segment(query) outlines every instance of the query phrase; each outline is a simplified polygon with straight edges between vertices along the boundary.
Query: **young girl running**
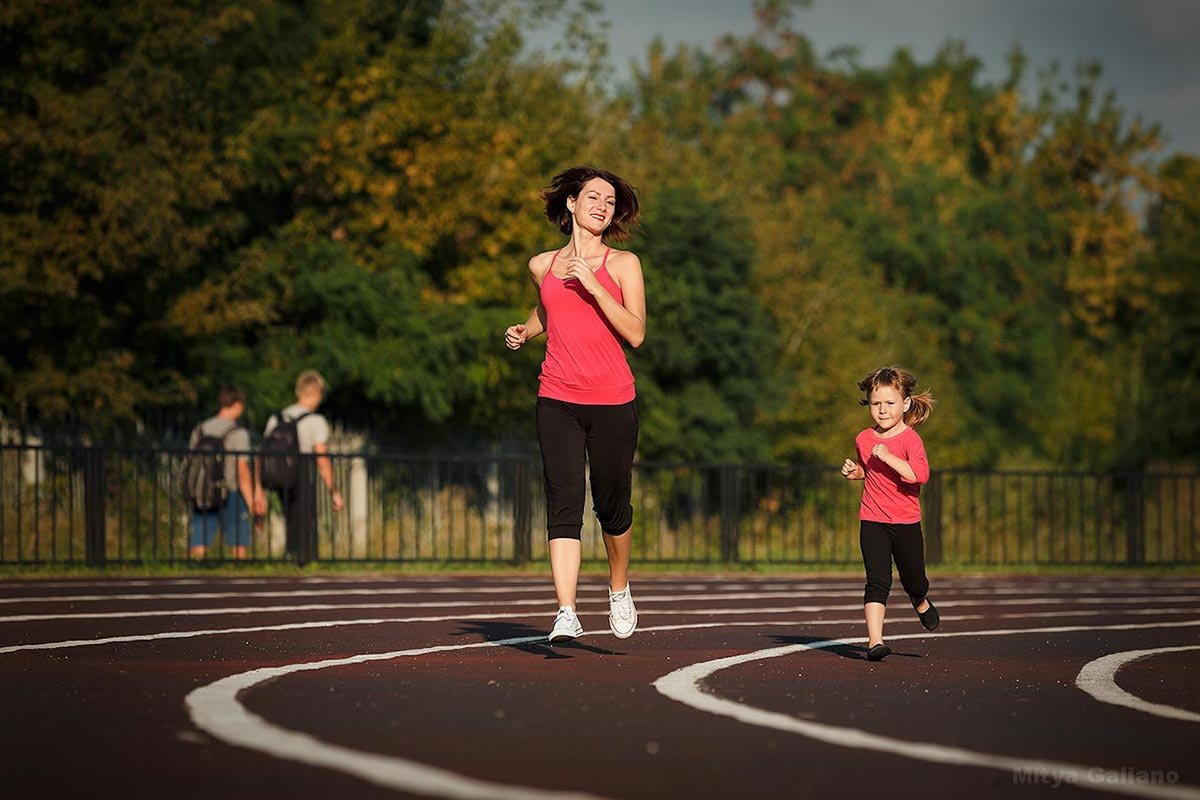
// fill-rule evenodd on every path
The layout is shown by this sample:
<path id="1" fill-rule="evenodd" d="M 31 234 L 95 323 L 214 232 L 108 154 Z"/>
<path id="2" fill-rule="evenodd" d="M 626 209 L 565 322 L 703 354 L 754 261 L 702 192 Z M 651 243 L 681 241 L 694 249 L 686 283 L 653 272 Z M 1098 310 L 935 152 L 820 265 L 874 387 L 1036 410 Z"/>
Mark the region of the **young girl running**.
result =
<path id="1" fill-rule="evenodd" d="M 860 512 L 860 544 L 866 572 L 864 611 L 868 633 L 868 660 L 881 661 L 892 652 L 883 642 L 883 626 L 887 599 L 892 585 L 891 565 L 893 557 L 903 586 L 926 631 L 938 628 L 940 614 L 927 597 L 929 585 L 925 572 L 919 496 L 920 486 L 929 480 L 929 467 L 924 445 L 915 428 L 928 418 L 935 404 L 929 391 L 914 396 L 917 380 L 910 372 L 896 367 L 882 367 L 868 374 L 857 386 L 864 394 L 858 403 L 868 406 L 875 425 L 860 432 L 855 439 L 857 460 L 846 459 L 840 471 L 848 480 L 864 480 Z"/>
<path id="2" fill-rule="evenodd" d="M 646 306 L 642 269 L 636 254 L 607 247 L 606 240 L 622 241 L 639 219 L 639 203 L 635 189 L 613 173 L 589 167 L 575 167 L 558 174 L 542 193 L 547 218 L 569 239 L 562 247 L 533 256 L 528 266 L 540 300 L 525 323 L 511 326 L 505 332 L 506 345 L 514 351 L 543 332 L 548 335 L 536 408 L 536 427 L 544 467 L 549 555 L 559 609 L 549 636 L 551 642 L 576 638 L 584 632 L 575 612 L 585 492 L 585 465 L 590 465 L 593 498 L 609 561 L 609 626 L 619 639 L 632 635 L 638 622 L 628 583 L 632 523 L 631 476 L 639 429 L 634 382 L 622 345 L 640 346 L 645 336 Z"/>

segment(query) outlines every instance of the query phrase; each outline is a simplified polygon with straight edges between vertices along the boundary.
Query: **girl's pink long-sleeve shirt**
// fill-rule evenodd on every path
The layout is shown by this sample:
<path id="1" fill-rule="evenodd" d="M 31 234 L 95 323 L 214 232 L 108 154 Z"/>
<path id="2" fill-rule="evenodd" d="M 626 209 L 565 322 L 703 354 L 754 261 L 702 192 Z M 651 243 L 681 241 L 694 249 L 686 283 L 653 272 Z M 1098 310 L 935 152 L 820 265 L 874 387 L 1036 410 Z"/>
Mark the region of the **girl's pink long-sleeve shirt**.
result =
<path id="1" fill-rule="evenodd" d="M 921 521 L 920 486 L 928 481 L 930 470 L 923 442 L 914 429 L 910 427 L 898 435 L 890 438 L 881 437 L 872 427 L 858 433 L 855 441 L 859 464 L 863 467 L 865 475 L 859 516 L 860 520 L 888 523 L 908 524 Z M 872 455 L 872 447 L 881 443 L 888 447 L 889 451 L 909 464 L 916 476 L 916 483 L 908 483 L 893 469 L 881 459 Z"/>

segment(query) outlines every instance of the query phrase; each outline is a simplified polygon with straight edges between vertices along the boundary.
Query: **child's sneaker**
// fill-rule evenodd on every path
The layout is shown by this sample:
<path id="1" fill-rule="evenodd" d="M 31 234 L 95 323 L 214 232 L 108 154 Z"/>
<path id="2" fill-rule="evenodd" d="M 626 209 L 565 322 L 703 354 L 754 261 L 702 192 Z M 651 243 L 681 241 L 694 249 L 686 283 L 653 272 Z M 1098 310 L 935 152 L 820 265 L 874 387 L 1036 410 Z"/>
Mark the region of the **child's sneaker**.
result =
<path id="1" fill-rule="evenodd" d="M 610 592 L 610 605 L 609 622 L 612 633 L 618 638 L 622 639 L 629 638 L 637 628 L 637 612 L 632 599 L 630 589 L 628 585 L 621 592 Z"/>
<path id="2" fill-rule="evenodd" d="M 922 625 L 928 631 L 933 631 L 940 625 L 940 616 L 938 611 L 931 601 L 926 600 L 929 605 L 928 609 L 924 612 L 917 612 Z"/>
<path id="3" fill-rule="evenodd" d="M 886 644 L 881 643 L 873 646 L 868 650 L 867 659 L 873 662 L 877 662 L 881 661 L 891 654 L 891 649 Z"/>
<path id="4" fill-rule="evenodd" d="M 564 641 L 570 639 L 574 639 L 583 634 L 582 627 L 573 609 L 568 606 L 563 606 L 559 610 L 548 638 L 550 642 Z"/>

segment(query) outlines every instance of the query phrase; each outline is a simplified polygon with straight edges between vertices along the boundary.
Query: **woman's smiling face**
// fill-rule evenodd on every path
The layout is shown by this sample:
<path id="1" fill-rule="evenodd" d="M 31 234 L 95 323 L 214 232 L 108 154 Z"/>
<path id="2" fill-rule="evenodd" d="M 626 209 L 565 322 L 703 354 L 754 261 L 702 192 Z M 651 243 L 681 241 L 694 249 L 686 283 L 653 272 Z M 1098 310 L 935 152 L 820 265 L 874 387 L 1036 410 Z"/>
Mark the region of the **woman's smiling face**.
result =
<path id="1" fill-rule="evenodd" d="M 597 235 L 601 234 L 608 226 L 615 215 L 616 203 L 615 188 L 603 178 L 595 177 L 584 184 L 574 201 L 573 216 L 576 224 Z"/>

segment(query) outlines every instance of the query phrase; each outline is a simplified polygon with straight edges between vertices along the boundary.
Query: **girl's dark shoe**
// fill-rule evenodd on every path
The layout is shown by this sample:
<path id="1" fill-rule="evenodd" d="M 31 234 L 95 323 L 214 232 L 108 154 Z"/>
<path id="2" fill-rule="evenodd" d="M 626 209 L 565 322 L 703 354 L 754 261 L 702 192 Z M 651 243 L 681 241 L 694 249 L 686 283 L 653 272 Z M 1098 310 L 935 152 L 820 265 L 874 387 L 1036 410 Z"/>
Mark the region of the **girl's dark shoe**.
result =
<path id="1" fill-rule="evenodd" d="M 933 631 L 940 625 L 940 616 L 936 608 L 931 601 L 927 601 L 929 605 L 928 609 L 924 612 L 918 612 L 919 619 L 924 628 L 928 631 Z"/>
<path id="2" fill-rule="evenodd" d="M 887 645 L 881 643 L 871 647 L 868 651 L 867 658 L 869 661 L 876 662 L 881 661 L 889 655 L 890 655 L 892 651 Z"/>

